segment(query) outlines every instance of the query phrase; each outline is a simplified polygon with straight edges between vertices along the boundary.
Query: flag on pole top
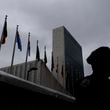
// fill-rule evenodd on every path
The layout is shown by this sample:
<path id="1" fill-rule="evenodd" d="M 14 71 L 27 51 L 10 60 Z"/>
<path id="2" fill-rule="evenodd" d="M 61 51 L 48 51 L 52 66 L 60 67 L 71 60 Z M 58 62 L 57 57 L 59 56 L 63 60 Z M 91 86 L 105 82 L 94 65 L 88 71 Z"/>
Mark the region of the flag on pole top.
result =
<path id="1" fill-rule="evenodd" d="M 5 44 L 7 36 L 7 14 L 5 17 L 5 20 L 2 32 L 0 42 L 0 47 L 1 49 L 1 45 L 4 44 Z"/>
<path id="2" fill-rule="evenodd" d="M 46 65 L 47 61 L 46 50 L 46 45 L 44 48 L 44 62 Z"/>
<path id="3" fill-rule="evenodd" d="M 28 54 L 30 57 L 30 33 L 29 31 L 28 38 Z"/>
<path id="4" fill-rule="evenodd" d="M 40 61 L 38 60 L 40 60 L 40 55 L 38 43 L 38 39 L 37 41 L 37 45 L 36 50 L 36 60 Z"/>
<path id="5" fill-rule="evenodd" d="M 18 48 L 21 52 L 22 50 L 22 46 L 20 37 L 18 29 L 18 25 L 17 24 L 16 36 L 16 43 L 18 44 Z"/>

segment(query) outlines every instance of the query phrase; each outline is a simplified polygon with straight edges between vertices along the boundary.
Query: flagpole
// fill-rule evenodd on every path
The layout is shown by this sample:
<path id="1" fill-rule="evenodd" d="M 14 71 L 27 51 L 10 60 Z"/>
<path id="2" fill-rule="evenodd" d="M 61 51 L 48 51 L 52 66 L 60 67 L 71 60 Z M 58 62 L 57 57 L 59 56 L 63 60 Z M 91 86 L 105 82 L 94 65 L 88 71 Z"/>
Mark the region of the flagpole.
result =
<path id="1" fill-rule="evenodd" d="M 28 50 L 29 52 L 28 47 L 29 44 L 27 42 L 27 49 L 26 54 L 25 67 L 25 73 L 24 71 L 25 76 L 24 74 L 24 79 L 27 79 L 27 66 L 28 54 Z M 28 34 L 28 41 L 29 43 L 30 35 L 30 31 Z"/>
<path id="2" fill-rule="evenodd" d="M 13 51 L 11 63 L 10 74 L 13 74 L 13 65 L 15 53 L 16 43 L 16 35 L 15 33 L 15 38 L 14 42 Z M 19 25 L 17 25 L 16 29 L 16 33 L 17 33 Z"/>

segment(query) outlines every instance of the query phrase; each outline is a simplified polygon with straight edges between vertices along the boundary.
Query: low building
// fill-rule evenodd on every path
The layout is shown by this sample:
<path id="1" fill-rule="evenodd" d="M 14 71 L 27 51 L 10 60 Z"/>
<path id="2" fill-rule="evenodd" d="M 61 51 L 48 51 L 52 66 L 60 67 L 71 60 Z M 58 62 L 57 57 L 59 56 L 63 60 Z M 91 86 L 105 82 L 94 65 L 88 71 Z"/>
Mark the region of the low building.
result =
<path id="1" fill-rule="evenodd" d="M 11 74 L 18 77 L 22 79 L 24 79 L 36 84 L 42 85 L 49 88 L 60 91 L 61 92 L 69 94 L 70 93 L 66 91 L 63 87 L 57 80 L 58 79 L 55 79 L 53 75 L 43 61 L 41 59 L 40 61 L 34 60 L 35 61 L 31 61 L 27 62 L 27 71 L 25 74 L 25 63 L 17 64 L 13 66 L 13 73 L 10 73 L 11 66 L 10 68 L 10 66 L 8 67 L 1 68 L 0 70 L 6 72 L 7 74 Z"/>

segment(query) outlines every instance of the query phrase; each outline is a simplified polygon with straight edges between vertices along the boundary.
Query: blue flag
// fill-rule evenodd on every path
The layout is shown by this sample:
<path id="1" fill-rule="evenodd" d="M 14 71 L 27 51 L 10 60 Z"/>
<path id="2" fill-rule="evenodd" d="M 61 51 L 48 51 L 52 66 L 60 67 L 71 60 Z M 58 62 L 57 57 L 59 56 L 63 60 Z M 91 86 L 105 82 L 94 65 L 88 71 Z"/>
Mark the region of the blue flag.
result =
<path id="1" fill-rule="evenodd" d="M 17 29 L 16 36 L 16 43 L 18 44 L 18 48 L 21 52 L 22 50 L 22 46 L 21 41 L 18 30 Z"/>

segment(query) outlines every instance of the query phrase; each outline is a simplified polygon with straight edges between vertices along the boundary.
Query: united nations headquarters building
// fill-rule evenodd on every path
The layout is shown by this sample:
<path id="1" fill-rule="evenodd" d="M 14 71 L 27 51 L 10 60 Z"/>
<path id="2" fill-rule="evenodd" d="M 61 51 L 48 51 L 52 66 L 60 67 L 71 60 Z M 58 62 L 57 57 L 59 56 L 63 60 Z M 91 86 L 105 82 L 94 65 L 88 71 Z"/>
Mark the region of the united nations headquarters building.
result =
<path id="1" fill-rule="evenodd" d="M 47 105 L 50 105 L 57 109 L 60 107 L 74 108 L 75 98 L 74 93 L 74 89 L 75 83 L 79 80 L 84 77 L 83 60 L 82 52 L 82 48 L 81 46 L 64 26 L 63 26 L 53 29 L 52 34 L 52 49 L 53 55 L 52 59 L 53 63 L 53 67 L 52 70 L 49 69 L 43 59 L 37 60 L 29 61 L 26 63 L 24 62 L 20 64 L 13 65 L 13 69 L 11 66 L 0 68 L 0 85 L 1 89 L 0 91 L 2 103 L 7 103 L 11 104 L 9 109 L 15 105 L 13 104 L 18 104 L 17 108 L 14 109 L 20 110 L 19 108 L 23 106 L 24 106 L 25 109 L 31 107 L 35 108 L 34 110 L 39 107 L 43 108 L 44 107 L 51 107 Z"/>

